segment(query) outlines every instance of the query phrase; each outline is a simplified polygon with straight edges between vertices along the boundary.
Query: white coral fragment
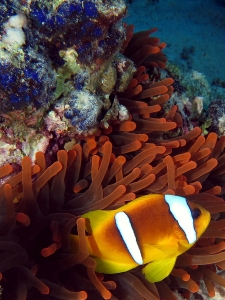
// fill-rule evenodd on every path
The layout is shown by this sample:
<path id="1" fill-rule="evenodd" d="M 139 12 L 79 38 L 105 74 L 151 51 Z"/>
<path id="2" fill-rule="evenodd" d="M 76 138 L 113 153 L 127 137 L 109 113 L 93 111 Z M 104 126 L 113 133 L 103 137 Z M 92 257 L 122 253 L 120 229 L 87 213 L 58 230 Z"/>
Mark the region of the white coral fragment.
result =
<path id="1" fill-rule="evenodd" d="M 23 14 L 19 14 L 10 17 L 7 23 L 4 24 L 5 29 L 4 30 L 5 32 L 2 37 L 2 42 L 6 44 L 8 44 L 12 46 L 16 44 L 19 46 L 21 46 L 25 44 L 25 35 L 22 29 L 22 28 L 26 26 L 27 21 L 25 16 Z"/>
<path id="2" fill-rule="evenodd" d="M 27 22 L 27 20 L 25 16 L 26 15 L 20 14 L 16 14 L 18 15 L 11 16 L 8 21 L 8 25 L 11 27 L 21 29 L 26 26 Z"/>

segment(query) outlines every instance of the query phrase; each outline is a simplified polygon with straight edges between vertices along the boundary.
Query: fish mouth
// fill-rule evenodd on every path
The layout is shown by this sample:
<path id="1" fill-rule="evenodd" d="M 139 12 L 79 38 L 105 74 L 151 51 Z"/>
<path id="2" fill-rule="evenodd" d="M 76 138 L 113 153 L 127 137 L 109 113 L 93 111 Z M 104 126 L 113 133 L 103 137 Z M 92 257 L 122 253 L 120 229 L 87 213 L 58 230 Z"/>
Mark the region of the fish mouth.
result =
<path id="1" fill-rule="evenodd" d="M 211 220 L 211 215 L 206 209 L 205 214 L 207 215 L 207 219 L 206 217 L 203 222 L 203 226 L 204 230 L 202 231 L 202 235 L 208 227 Z"/>
<path id="2" fill-rule="evenodd" d="M 202 215 L 203 219 L 201 221 L 198 225 L 197 227 L 199 228 L 198 231 L 196 229 L 195 227 L 197 238 L 196 242 L 200 237 L 201 239 L 202 235 L 207 229 L 210 223 L 211 219 L 211 215 L 206 209 L 202 208 L 201 211 L 202 211 Z"/>

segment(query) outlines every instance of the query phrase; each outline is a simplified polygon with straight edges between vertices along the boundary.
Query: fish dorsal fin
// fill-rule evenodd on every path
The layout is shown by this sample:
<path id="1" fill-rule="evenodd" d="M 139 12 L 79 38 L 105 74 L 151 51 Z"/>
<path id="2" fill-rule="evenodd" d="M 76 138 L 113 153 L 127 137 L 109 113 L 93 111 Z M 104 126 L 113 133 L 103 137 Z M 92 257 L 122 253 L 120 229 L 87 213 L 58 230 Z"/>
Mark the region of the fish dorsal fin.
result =
<path id="1" fill-rule="evenodd" d="M 158 282 L 162 280 L 170 274 L 175 264 L 177 256 L 174 257 L 169 257 L 162 260 L 158 260 L 151 262 L 148 264 L 146 266 L 142 271 L 148 281 L 154 283 L 154 282 Z"/>
<path id="2" fill-rule="evenodd" d="M 111 214 L 113 217 L 114 213 L 113 211 L 95 210 L 96 211 L 91 211 L 82 215 L 82 217 L 86 219 L 86 231 L 90 234 L 98 230 L 99 226 L 104 226 L 103 224 L 107 222 L 107 221 Z"/>

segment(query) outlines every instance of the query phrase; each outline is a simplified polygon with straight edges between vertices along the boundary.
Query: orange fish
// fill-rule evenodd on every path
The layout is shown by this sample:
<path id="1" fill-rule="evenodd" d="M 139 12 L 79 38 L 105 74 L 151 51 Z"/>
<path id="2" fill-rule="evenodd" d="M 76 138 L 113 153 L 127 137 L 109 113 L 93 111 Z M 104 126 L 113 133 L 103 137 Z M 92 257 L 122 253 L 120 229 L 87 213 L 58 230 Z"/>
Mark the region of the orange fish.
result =
<path id="1" fill-rule="evenodd" d="M 177 256 L 183 253 L 193 246 L 206 229 L 210 221 L 210 213 L 202 207 L 194 203 L 187 201 L 185 197 L 171 195 L 151 194 L 139 198 L 115 210 L 97 210 L 86 213 L 82 217 L 86 219 L 86 230 L 89 235 L 87 237 L 89 253 L 97 262 L 96 272 L 110 274 L 125 272 L 143 264 L 143 273 L 148 281 L 153 282 L 159 282 L 170 274 L 175 264 Z M 72 252 L 76 252 L 78 239 L 77 235 L 71 235 Z"/>

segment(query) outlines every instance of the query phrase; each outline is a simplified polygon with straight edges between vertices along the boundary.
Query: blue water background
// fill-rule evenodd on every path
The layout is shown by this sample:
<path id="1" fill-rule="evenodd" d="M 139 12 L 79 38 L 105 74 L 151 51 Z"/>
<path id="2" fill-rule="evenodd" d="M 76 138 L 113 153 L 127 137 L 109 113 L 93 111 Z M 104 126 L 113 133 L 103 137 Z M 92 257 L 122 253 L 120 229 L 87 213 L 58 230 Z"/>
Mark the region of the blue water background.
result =
<path id="1" fill-rule="evenodd" d="M 192 69 L 204 73 L 210 84 L 217 78 L 225 81 L 225 0 L 188 0 L 184 1 L 180 0 L 130 0 L 128 6 L 128 15 L 125 19 L 126 23 L 135 25 L 135 31 L 145 30 L 154 27 L 158 27 L 158 31 L 153 35 L 158 37 L 163 41 L 168 45 L 164 51 L 170 61 L 185 69 Z"/>

